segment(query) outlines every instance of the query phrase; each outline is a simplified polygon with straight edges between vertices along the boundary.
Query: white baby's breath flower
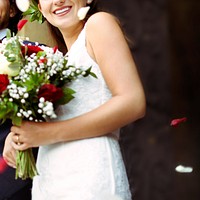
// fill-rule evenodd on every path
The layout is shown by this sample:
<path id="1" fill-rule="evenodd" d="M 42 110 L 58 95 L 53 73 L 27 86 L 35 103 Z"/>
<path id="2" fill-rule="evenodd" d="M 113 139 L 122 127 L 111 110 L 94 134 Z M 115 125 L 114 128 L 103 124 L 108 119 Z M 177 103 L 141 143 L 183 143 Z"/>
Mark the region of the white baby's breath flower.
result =
<path id="1" fill-rule="evenodd" d="M 76 73 L 79 74 L 80 72 L 79 68 L 78 70 L 77 68 Z"/>
<path id="2" fill-rule="evenodd" d="M 39 108 L 43 108 L 44 106 L 43 102 L 39 103 L 38 106 Z"/>
<path id="3" fill-rule="evenodd" d="M 42 109 L 38 109 L 38 111 L 37 111 L 40 115 L 42 113 Z"/>
<path id="4" fill-rule="evenodd" d="M 26 102 L 25 99 L 21 99 L 21 103 L 24 104 Z"/>
<path id="5" fill-rule="evenodd" d="M 48 115 L 46 116 L 50 116 L 54 113 L 53 112 L 52 110 L 47 110 L 46 114 Z"/>
<path id="6" fill-rule="evenodd" d="M 83 77 L 86 73 L 84 70 L 82 73 Z"/>
<path id="7" fill-rule="evenodd" d="M 22 114 L 21 113 L 17 113 L 18 118 L 19 117 L 22 117 Z"/>
<path id="8" fill-rule="evenodd" d="M 42 103 L 45 102 L 45 101 L 44 97 L 42 97 L 38 100 Z"/>
<path id="9" fill-rule="evenodd" d="M 23 113 L 24 118 L 25 116 L 27 119 L 29 115 L 28 114 L 25 110 Z"/>
<path id="10" fill-rule="evenodd" d="M 20 98 L 19 94 L 15 94 L 13 95 L 15 99 L 19 99 Z"/>
<path id="11" fill-rule="evenodd" d="M 31 112 L 33 111 L 29 110 L 26 112 L 30 115 L 33 113 Z"/>
<path id="12" fill-rule="evenodd" d="M 27 94 L 26 92 L 24 95 L 24 98 L 28 98 L 29 96 L 28 92 Z"/>

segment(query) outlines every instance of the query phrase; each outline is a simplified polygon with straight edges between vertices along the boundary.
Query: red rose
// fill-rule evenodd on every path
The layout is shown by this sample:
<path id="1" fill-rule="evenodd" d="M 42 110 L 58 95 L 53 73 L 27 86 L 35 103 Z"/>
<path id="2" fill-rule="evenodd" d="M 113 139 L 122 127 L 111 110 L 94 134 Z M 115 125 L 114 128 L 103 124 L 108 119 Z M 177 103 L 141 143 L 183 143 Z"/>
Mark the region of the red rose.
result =
<path id="1" fill-rule="evenodd" d="M 63 95 L 63 92 L 61 88 L 57 88 L 55 85 L 51 84 L 47 84 L 43 85 L 39 90 L 38 95 L 39 98 L 44 97 L 45 101 L 55 102 L 60 99 Z"/>
<path id="2" fill-rule="evenodd" d="M 6 90 L 9 83 L 8 75 L 4 74 L 0 74 L 0 96 L 4 90 Z"/>
<path id="3" fill-rule="evenodd" d="M 38 46 L 30 45 L 26 45 L 21 47 L 21 50 L 24 56 L 25 54 L 29 56 L 34 53 L 38 53 L 39 51 L 43 51 L 43 49 L 42 49 Z"/>

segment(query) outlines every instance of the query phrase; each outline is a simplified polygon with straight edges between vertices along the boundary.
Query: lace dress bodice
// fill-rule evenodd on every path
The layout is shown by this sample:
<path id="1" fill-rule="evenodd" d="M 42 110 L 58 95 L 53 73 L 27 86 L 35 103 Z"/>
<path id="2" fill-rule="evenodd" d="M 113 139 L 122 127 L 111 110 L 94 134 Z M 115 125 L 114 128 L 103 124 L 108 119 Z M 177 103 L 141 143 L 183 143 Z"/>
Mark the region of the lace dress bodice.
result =
<path id="1" fill-rule="evenodd" d="M 74 81 L 70 84 L 70 88 L 74 89 L 76 91 L 75 98 L 69 103 L 63 106 L 60 106 L 57 111 L 60 114 L 57 120 L 68 119 L 83 114 L 92 110 L 99 106 L 108 100 L 112 96 L 105 82 L 101 72 L 98 65 L 89 55 L 86 48 L 85 41 L 85 28 L 80 34 L 78 38 L 72 46 L 70 50 L 67 55 L 68 55 L 68 65 L 71 65 L 85 69 L 92 67 L 92 72 L 96 74 L 97 79 L 91 76 L 87 77 L 88 78 L 81 77 Z"/>

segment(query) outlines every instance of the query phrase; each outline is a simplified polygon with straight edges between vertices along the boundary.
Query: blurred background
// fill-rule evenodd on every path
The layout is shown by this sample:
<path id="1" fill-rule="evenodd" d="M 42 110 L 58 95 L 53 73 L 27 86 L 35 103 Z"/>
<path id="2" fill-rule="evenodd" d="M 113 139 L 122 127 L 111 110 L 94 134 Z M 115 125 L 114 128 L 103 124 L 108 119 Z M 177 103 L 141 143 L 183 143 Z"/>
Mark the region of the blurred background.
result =
<path id="1" fill-rule="evenodd" d="M 119 18 L 127 36 L 132 42 L 130 46 L 144 85 L 147 101 L 147 112 L 145 118 L 127 126 L 122 129 L 120 143 L 125 161 L 134 200 L 200 200 L 200 158 L 200 98 L 200 0 L 128 0 L 124 1 L 118 0 L 100 0 L 101 6 L 111 12 Z M 175 127 L 170 126 L 172 119 L 187 117 L 187 121 L 182 123 Z M 174 170 L 180 165 L 187 167 L 192 171 L 185 173 Z"/>

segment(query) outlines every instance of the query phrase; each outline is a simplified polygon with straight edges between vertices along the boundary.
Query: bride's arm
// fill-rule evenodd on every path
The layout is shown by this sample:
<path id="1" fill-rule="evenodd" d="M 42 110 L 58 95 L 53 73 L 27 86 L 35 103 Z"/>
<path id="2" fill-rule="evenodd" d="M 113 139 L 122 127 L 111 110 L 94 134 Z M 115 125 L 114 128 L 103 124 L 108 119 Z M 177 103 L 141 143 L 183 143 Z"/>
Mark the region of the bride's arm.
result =
<path id="1" fill-rule="evenodd" d="M 86 32 L 87 38 L 87 48 L 89 53 L 96 61 L 99 65 L 106 82 L 112 94 L 112 98 L 110 100 L 94 110 L 80 116 L 65 121 L 44 123 L 24 122 L 22 123 L 21 127 L 13 126 L 11 130 L 14 133 L 20 135 L 20 141 L 24 143 L 19 146 L 13 143 L 14 149 L 23 150 L 30 147 L 55 143 L 64 141 L 68 141 L 99 136 L 106 134 L 112 131 L 138 119 L 144 116 L 145 110 L 145 96 L 139 76 L 129 48 L 123 34 L 118 24 L 113 16 L 105 13 L 97 13 L 88 20 Z M 13 136 L 13 140 L 16 141 L 16 136 Z"/>

